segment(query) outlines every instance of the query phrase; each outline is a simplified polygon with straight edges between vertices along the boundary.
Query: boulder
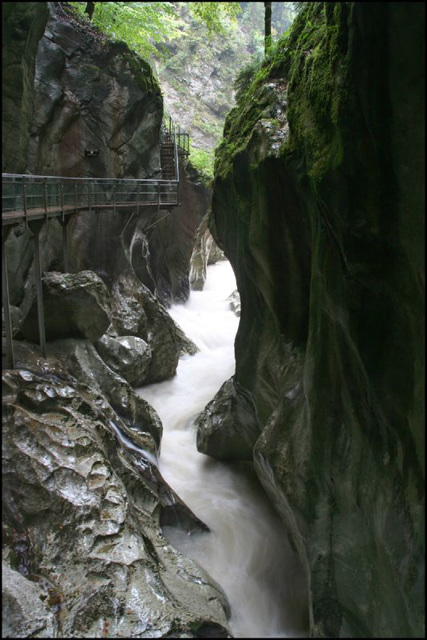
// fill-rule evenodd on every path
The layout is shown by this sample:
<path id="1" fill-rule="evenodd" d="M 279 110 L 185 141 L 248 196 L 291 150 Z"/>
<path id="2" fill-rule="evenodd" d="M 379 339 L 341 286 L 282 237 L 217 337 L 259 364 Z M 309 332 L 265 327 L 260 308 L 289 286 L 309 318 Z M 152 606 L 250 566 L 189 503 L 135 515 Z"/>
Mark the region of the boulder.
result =
<path id="1" fill-rule="evenodd" d="M 235 291 L 231 293 L 227 300 L 229 303 L 231 309 L 235 314 L 238 317 L 240 317 L 241 309 L 241 304 L 240 295 L 237 289 Z"/>
<path id="2" fill-rule="evenodd" d="M 45 273 L 42 280 L 43 286 L 43 299 L 46 339 L 50 340 L 69 337 L 82 337 L 94 342 L 106 332 L 111 322 L 111 305 L 109 292 L 102 280 L 94 273 L 90 271 L 83 271 L 75 274 L 54 272 Z M 37 300 L 34 295 L 33 302 L 20 327 L 20 336 L 32 342 L 38 342 Z"/>
<path id="3" fill-rule="evenodd" d="M 106 637 L 210 637 L 206 629 L 214 630 L 214 637 L 229 637 L 226 615 L 227 603 L 222 591 L 199 566 L 176 551 L 162 535 L 162 514 L 166 513 L 166 523 L 170 524 L 175 497 L 156 467 L 140 449 L 121 435 L 123 425 L 102 397 L 89 387 L 78 383 L 69 376 L 50 373 L 49 360 L 44 360 L 43 371 L 17 370 L 5 372 L 3 376 L 3 479 L 4 537 L 3 557 L 6 564 L 2 589 L 6 595 L 7 627 L 11 637 Z M 188 532 L 206 529 L 187 507 L 185 522 L 176 517 L 174 526 L 184 526 Z"/>
<path id="4" fill-rule="evenodd" d="M 143 297 L 141 294 L 141 281 L 129 270 L 127 270 L 116 278 L 112 286 L 111 292 L 112 314 L 112 322 L 109 332 L 114 336 L 135 336 L 147 340 L 147 318 L 144 310 L 143 301 Z"/>
<path id="5" fill-rule="evenodd" d="M 184 353 L 195 354 L 198 350 L 194 344 L 183 332 L 175 322 L 162 304 L 144 285 L 140 285 L 140 289 L 143 300 L 143 306 L 147 319 L 147 339 L 152 351 L 152 356 L 145 384 L 162 381 L 175 375 L 180 355 Z"/>
<path id="6" fill-rule="evenodd" d="M 138 279 L 131 269 L 128 269 L 115 280 L 112 290 L 113 322 L 108 332 L 114 337 L 133 335 L 146 341 L 151 349 L 152 355 L 147 376 L 143 384 L 147 384 L 167 379 L 175 375 L 180 355 L 184 353 L 192 355 L 198 351 L 197 347 L 174 321 L 158 298 L 145 286 Z"/>
<path id="7" fill-rule="evenodd" d="M 214 398 L 208 403 L 203 411 L 194 421 L 197 428 L 197 448 L 200 452 L 222 460 L 253 460 L 253 448 L 261 430 L 252 398 L 236 383 L 233 376 L 223 384 Z"/>
<path id="8" fill-rule="evenodd" d="M 88 340 L 67 339 L 53 341 L 49 346 L 49 355 L 59 359 L 68 372 L 80 381 L 95 389 L 104 395 L 111 406 L 131 431 L 138 436 L 141 432 L 149 435 L 154 439 L 155 447 L 155 453 L 159 451 L 163 427 L 157 413 L 151 405 L 135 393 L 130 384 L 107 365 L 97 352 L 94 346 Z"/>
<path id="9" fill-rule="evenodd" d="M 103 335 L 94 345 L 98 353 L 107 365 L 130 384 L 134 387 L 141 386 L 147 377 L 148 369 L 152 354 L 151 349 L 147 343 L 140 338 L 133 336 L 122 336 L 115 338 L 108 335 Z"/>

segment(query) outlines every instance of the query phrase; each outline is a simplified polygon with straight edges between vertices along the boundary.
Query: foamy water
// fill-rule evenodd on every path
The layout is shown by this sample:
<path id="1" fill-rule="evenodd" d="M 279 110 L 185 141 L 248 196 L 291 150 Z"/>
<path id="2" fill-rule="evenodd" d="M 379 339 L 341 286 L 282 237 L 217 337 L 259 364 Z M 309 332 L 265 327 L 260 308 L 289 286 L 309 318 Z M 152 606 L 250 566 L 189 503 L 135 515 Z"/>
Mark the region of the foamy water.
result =
<path id="1" fill-rule="evenodd" d="M 249 463 L 222 463 L 198 452 L 196 446 L 196 430 L 193 421 L 217 392 L 223 382 L 233 375 L 235 367 L 234 340 L 239 320 L 230 309 L 227 297 L 236 287 L 233 271 L 227 260 L 209 267 L 204 291 L 192 291 L 187 304 L 173 306 L 168 312 L 201 350 L 196 355 L 183 357 L 180 361 L 177 374 L 172 380 L 140 388 L 136 391 L 156 408 L 164 427 L 159 467 L 165 479 L 200 519 L 210 527 L 211 533 L 189 536 L 181 530 L 169 527 L 166 532 L 172 543 L 184 553 L 200 563 L 224 589 L 231 606 L 230 628 L 235 637 L 303 637 L 308 635 L 308 610 L 305 580 L 298 562 L 290 547 L 283 525 L 270 505 Z"/>

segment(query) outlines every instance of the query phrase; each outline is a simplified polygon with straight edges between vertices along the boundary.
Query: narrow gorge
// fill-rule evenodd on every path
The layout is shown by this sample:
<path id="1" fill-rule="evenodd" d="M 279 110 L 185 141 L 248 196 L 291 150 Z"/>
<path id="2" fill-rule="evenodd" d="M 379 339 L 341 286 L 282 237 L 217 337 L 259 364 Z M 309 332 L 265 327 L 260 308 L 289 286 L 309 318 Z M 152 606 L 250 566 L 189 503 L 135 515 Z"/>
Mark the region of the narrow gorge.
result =
<path id="1" fill-rule="evenodd" d="M 2 385 L 2 638 L 425 637 L 424 296 L 424 38 L 424 3 L 69 3 L 3 3 Z M 145 17 L 155 58 L 137 52 L 108 18 L 108 9 Z M 273 5 L 273 43 L 265 38 L 265 53 L 244 63 L 248 41 L 253 48 L 265 35 L 256 32 L 253 5 Z M 224 116 L 223 134 L 216 148 L 213 180 L 197 165 L 217 131 Z M 190 57 L 202 46 L 196 20 L 204 18 L 208 36 L 192 79 Z M 193 138 L 194 103 L 185 97 L 184 84 L 203 104 Z M 175 25 L 170 41 L 161 38 L 162 21 Z"/>

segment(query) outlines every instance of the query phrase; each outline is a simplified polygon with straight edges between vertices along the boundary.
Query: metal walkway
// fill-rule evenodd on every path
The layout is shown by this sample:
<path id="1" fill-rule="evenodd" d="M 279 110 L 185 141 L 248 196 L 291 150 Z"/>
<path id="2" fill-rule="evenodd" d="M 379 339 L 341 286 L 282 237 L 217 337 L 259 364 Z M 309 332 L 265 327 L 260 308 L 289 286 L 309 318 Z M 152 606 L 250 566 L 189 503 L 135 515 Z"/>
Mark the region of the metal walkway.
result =
<path id="1" fill-rule="evenodd" d="M 189 155 L 189 134 L 177 128 L 169 117 L 162 124 L 160 148 L 162 179 L 122 179 L 65 177 L 2 173 L 2 285 L 8 367 L 14 368 L 13 342 L 9 298 L 9 293 L 5 247 L 6 240 L 14 225 L 22 223 L 32 232 L 33 236 L 35 283 L 36 283 L 40 344 L 43 356 L 46 357 L 46 345 L 44 325 L 39 234 L 45 222 L 52 218 L 57 218 L 63 229 L 64 270 L 68 272 L 68 223 L 72 216 L 80 212 L 128 210 L 133 207 L 138 215 L 141 207 L 154 207 L 158 209 L 172 209 L 179 205 L 179 155 Z"/>
<path id="2" fill-rule="evenodd" d="M 59 216 L 63 217 L 83 211 L 92 211 L 109 209 L 113 211 L 134 206 L 138 208 L 146 206 L 165 209 L 177 207 L 179 203 L 179 155 L 189 155 L 189 135 L 174 126 L 170 118 L 162 126 L 162 136 L 160 148 L 162 179 L 122 179 L 65 177 L 2 173 L 2 226 L 25 222 L 27 229 L 29 221 L 46 219 Z"/>

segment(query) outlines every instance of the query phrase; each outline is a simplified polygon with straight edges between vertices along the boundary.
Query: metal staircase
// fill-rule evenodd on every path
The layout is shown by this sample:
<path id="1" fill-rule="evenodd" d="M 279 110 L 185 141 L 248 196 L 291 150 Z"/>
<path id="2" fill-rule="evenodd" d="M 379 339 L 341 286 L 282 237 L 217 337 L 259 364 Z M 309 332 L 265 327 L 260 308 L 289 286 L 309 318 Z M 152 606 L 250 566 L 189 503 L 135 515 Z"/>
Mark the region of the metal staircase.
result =
<path id="1" fill-rule="evenodd" d="M 166 116 L 163 121 L 161 133 L 160 156 L 160 161 L 162 172 L 162 180 L 179 180 L 179 169 L 177 166 L 178 156 L 189 156 L 189 135 L 186 131 L 181 131 L 180 126 L 174 124 L 170 116 Z"/>

